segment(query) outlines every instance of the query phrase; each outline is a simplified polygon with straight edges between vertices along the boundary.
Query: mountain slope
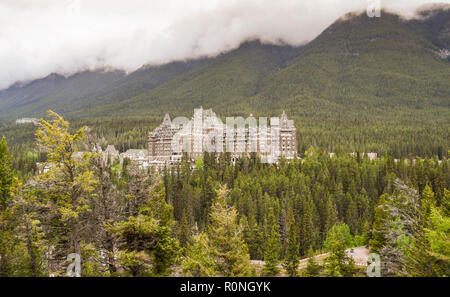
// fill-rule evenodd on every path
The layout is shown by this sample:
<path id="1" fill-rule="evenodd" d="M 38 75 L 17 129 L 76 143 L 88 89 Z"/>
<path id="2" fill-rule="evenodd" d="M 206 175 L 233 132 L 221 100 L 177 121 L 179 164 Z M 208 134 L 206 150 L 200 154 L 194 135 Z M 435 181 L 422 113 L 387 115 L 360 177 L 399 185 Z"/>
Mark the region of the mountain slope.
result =
<path id="1" fill-rule="evenodd" d="M 156 114 L 164 110 L 168 110 L 180 113 L 189 112 L 195 107 L 202 105 L 216 108 L 220 106 L 225 109 L 238 102 L 254 95 L 259 91 L 261 79 L 272 73 L 278 71 L 301 52 L 301 48 L 286 46 L 269 45 L 263 44 L 258 41 L 244 43 L 237 49 L 209 60 L 202 66 L 175 78 L 148 92 L 121 102 L 106 106 L 100 106 L 91 110 L 82 110 L 73 114 L 74 116 L 116 114 L 119 110 L 121 115 L 126 114 L 141 114 L 150 112 Z"/>
<path id="2" fill-rule="evenodd" d="M 384 11 L 382 18 L 369 18 L 365 15 L 348 15 L 335 22 L 313 41 L 300 50 L 264 45 L 255 42 L 245 44 L 238 49 L 210 60 L 202 66 L 167 82 L 148 92 L 115 104 L 86 109 L 73 113 L 78 116 L 84 115 L 95 116 L 111 114 L 156 115 L 169 111 L 178 114 L 189 112 L 197 106 L 211 107 L 223 114 L 237 113 L 242 114 L 252 110 L 264 112 L 285 109 L 296 116 L 309 112 L 329 113 L 338 110 L 347 113 L 377 108 L 389 112 L 395 107 L 416 108 L 449 108 L 450 78 L 450 64 L 446 59 L 438 56 L 438 52 L 446 45 L 446 35 L 449 30 L 450 10 L 440 9 L 425 13 L 425 19 L 408 21 Z"/>
<path id="3" fill-rule="evenodd" d="M 144 66 L 119 80 L 114 82 L 98 91 L 93 94 L 89 94 L 78 100 L 72 105 L 72 109 L 88 109 L 98 105 L 104 105 L 119 102 L 139 95 L 147 92 L 178 76 L 195 69 L 206 63 L 208 59 L 204 58 L 202 59 L 183 61 L 178 61 L 159 66 Z"/>
<path id="4" fill-rule="evenodd" d="M 436 54 L 439 49 L 419 31 L 414 29 L 417 24 L 405 21 L 394 15 L 384 13 L 381 18 L 368 18 L 364 15 L 353 16 L 336 22 L 326 30 L 315 40 L 306 46 L 300 58 L 290 66 L 265 79 L 262 90 L 259 96 L 265 100 L 260 106 L 289 105 L 300 103 L 302 99 L 318 98 L 344 106 L 346 110 L 355 108 L 361 110 L 371 107 L 389 108 L 401 106 L 422 108 L 428 106 L 449 107 L 450 81 L 450 63 Z M 297 108 L 291 108 L 294 113 Z"/>
<path id="5" fill-rule="evenodd" d="M 53 109 L 61 112 L 70 110 L 72 102 L 88 94 L 90 94 L 102 88 L 123 77 L 125 73 L 121 71 L 84 71 L 67 77 L 57 74 L 52 74 L 44 78 L 27 83 L 21 84 L 16 84 L 9 88 L 0 92 L 0 117 L 4 119 L 7 118 L 11 119 L 17 117 L 42 116 L 47 109 Z"/>
<path id="6" fill-rule="evenodd" d="M 75 99 L 58 101 L 61 105 L 55 107 L 78 126 L 86 124 L 123 150 L 129 148 L 145 148 L 148 131 L 160 123 L 164 114 L 168 112 L 173 116 L 192 116 L 192 109 L 201 106 L 214 109 L 219 116 L 247 115 L 252 112 L 256 116 L 279 116 L 284 109 L 297 125 L 299 151 L 303 153 L 311 144 L 333 151 L 343 148 L 347 150 L 375 151 L 380 153 L 393 152 L 396 157 L 413 155 L 426 156 L 437 155 L 442 159 L 450 146 L 450 62 L 445 54 L 449 49 L 450 11 L 450 5 L 421 11 L 422 19 L 406 20 L 383 11 L 381 18 L 369 18 L 364 14 L 349 14 L 336 21 L 312 42 L 300 48 L 262 44 L 256 41 L 244 43 L 241 47 L 213 58 L 143 68 L 94 92 Z M 19 139 L 7 124 L 0 130 Z M 58 83 L 57 75 L 54 82 L 46 82 L 51 86 Z M 7 113 L 14 114 L 13 108 Z"/>

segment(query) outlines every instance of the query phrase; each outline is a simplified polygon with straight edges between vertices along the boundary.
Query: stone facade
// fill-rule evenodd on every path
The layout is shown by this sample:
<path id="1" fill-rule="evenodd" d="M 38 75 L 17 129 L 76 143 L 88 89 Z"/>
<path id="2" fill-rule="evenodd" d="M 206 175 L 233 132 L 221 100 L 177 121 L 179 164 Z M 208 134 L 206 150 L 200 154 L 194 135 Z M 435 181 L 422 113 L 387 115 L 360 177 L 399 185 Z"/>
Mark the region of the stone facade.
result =
<path id="1" fill-rule="evenodd" d="M 194 115 L 190 120 L 186 119 L 172 122 L 168 114 L 166 114 L 162 124 L 149 134 L 148 149 L 149 163 L 174 163 L 179 161 L 184 151 L 193 160 L 207 152 L 230 152 L 233 158 L 237 158 L 255 151 L 266 163 L 275 163 L 282 157 L 292 160 L 297 154 L 296 130 L 293 120 L 289 120 L 285 112 L 279 117 L 270 118 L 269 125 L 264 122 L 265 118 L 260 118 L 258 126 L 256 119 L 252 116 L 246 119 L 240 118 L 228 118 L 225 125 L 211 109 L 194 109 Z"/>

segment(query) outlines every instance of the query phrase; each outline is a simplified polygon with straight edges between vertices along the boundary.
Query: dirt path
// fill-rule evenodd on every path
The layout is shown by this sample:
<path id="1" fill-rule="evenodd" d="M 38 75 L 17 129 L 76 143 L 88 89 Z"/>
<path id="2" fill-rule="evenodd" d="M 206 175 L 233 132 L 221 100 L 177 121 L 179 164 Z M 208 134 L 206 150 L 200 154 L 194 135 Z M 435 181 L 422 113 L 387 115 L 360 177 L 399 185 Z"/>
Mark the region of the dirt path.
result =
<path id="1" fill-rule="evenodd" d="M 369 252 L 369 250 L 364 246 L 360 246 L 362 247 L 357 247 L 349 249 L 346 250 L 347 255 L 353 258 L 355 262 L 356 265 L 361 266 L 366 266 L 367 264 L 367 260 Z M 324 253 L 315 256 L 316 261 L 320 264 L 325 260 L 328 255 L 328 253 Z M 255 266 L 259 268 L 261 268 L 264 266 L 265 262 L 260 260 L 251 260 L 250 263 Z M 306 258 L 299 261 L 299 269 L 303 269 L 306 268 L 307 264 L 308 258 Z M 278 268 L 282 268 L 281 263 Z"/>

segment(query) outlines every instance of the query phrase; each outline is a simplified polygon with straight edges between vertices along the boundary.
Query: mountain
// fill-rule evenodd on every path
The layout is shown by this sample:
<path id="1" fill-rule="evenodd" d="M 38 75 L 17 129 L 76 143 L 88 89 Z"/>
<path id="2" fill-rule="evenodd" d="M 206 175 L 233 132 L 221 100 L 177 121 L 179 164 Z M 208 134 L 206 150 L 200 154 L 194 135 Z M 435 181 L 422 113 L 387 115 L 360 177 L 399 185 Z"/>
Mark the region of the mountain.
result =
<path id="1" fill-rule="evenodd" d="M 104 105 L 119 102 L 139 95 L 147 92 L 178 76 L 193 70 L 205 64 L 208 60 L 206 57 L 201 59 L 184 61 L 177 61 L 162 65 L 152 66 L 154 65 L 146 65 L 124 77 L 101 89 L 93 94 L 89 94 L 78 100 L 72 104 L 71 109 L 78 109 L 87 110 L 98 105 Z"/>
<path id="2" fill-rule="evenodd" d="M 88 107 L 73 113 L 74 116 L 103 116 L 111 114 L 116 114 L 119 110 L 121 115 L 132 114 L 141 114 L 149 112 L 155 114 L 160 113 L 162 109 L 180 113 L 190 112 L 193 108 L 201 105 L 227 108 L 240 101 L 255 95 L 259 90 L 262 79 L 284 67 L 301 52 L 301 47 L 295 47 L 283 45 L 272 45 L 264 44 L 258 41 L 250 41 L 242 44 L 239 48 L 211 59 L 203 60 L 201 64 L 197 61 L 198 67 L 179 75 L 155 88 L 134 97 L 132 92 L 127 89 L 121 89 L 127 91 L 128 98 L 106 106 L 102 105 L 92 108 Z"/>
<path id="3" fill-rule="evenodd" d="M 421 11 L 423 17 L 419 20 L 405 20 L 397 15 L 384 12 L 382 18 L 369 18 L 364 14 L 349 14 L 336 21 L 319 36 L 303 48 L 265 45 L 258 42 L 247 42 L 237 49 L 207 61 L 204 65 L 168 81 L 149 91 L 116 103 L 83 109 L 72 114 L 79 116 L 85 115 L 100 116 L 109 114 L 132 115 L 156 115 L 168 111 L 178 114 L 188 112 L 197 106 L 211 107 L 223 114 L 237 113 L 244 114 L 250 111 L 265 112 L 286 109 L 292 114 L 300 116 L 309 113 L 327 114 L 336 111 L 347 114 L 374 108 L 390 112 L 397 107 L 418 109 L 431 108 L 449 108 L 450 66 L 448 59 L 439 56 L 440 51 L 448 48 L 450 9 L 440 9 Z"/>
<path id="4" fill-rule="evenodd" d="M 396 15 L 385 13 L 381 18 L 369 18 L 364 15 L 349 15 L 334 23 L 312 42 L 307 45 L 298 60 L 288 67 L 265 79 L 258 99 L 263 100 L 262 106 L 269 105 L 299 106 L 299 108 L 290 108 L 294 111 L 302 108 L 301 101 L 316 98 L 325 100 L 333 106 L 341 106 L 343 111 L 355 108 L 360 110 L 368 107 L 390 109 L 397 106 L 418 107 L 434 106 L 449 107 L 450 81 L 450 63 L 437 55 L 441 48 L 433 44 L 429 34 L 423 34 L 425 30 L 417 30 L 417 22 L 408 22 Z M 450 19 L 450 11 L 446 11 L 447 19 Z M 446 29 L 450 28 L 447 22 Z"/>
<path id="5" fill-rule="evenodd" d="M 406 19 L 383 10 L 381 18 L 370 18 L 364 13 L 350 13 L 335 21 L 316 38 L 302 47 L 264 44 L 256 40 L 244 42 L 240 47 L 215 57 L 186 61 L 180 61 L 158 66 L 146 66 L 125 76 L 121 75 L 93 91 L 83 88 L 69 89 L 79 93 L 75 96 L 48 96 L 48 90 L 62 94 L 60 87 L 67 79 L 56 75 L 24 85 L 20 84 L 0 93 L 0 117 L 33 116 L 49 107 L 74 120 L 93 126 L 112 142 L 118 140 L 122 148 L 145 147 L 147 131 L 161 121 L 164 114 L 169 113 L 173 116 L 192 115 L 192 110 L 200 106 L 213 109 L 220 116 L 247 115 L 252 112 L 256 116 L 276 116 L 285 110 L 296 122 L 301 152 L 311 144 L 334 150 L 340 145 L 348 148 L 382 152 L 395 151 L 397 156 L 410 154 L 429 155 L 436 153 L 441 157 L 450 145 L 450 59 L 450 4 L 422 8 L 415 19 Z M 427 143 L 421 149 L 416 143 Z M 20 96 L 9 94 L 26 94 Z"/>
<path id="6" fill-rule="evenodd" d="M 88 94 L 91 94 L 100 89 L 107 86 L 125 76 L 125 73 L 121 71 L 86 71 L 74 74 L 67 77 L 57 74 L 51 74 L 44 78 L 25 83 L 17 83 L 7 89 L 0 91 L 0 118 L 7 118 L 22 117 L 41 115 L 48 109 L 61 110 L 70 110 L 70 106 L 72 102 Z"/>
<path id="7" fill-rule="evenodd" d="M 412 25 L 424 35 L 430 41 L 436 46 L 440 48 L 450 48 L 450 23 L 449 10 L 450 5 L 446 4 L 431 4 L 423 7 L 418 13 L 420 16 L 420 18 L 411 21 Z"/>
<path id="8" fill-rule="evenodd" d="M 167 112 L 184 114 L 201 105 L 212 108 L 224 114 L 287 109 L 291 114 L 300 115 L 310 112 L 327 113 L 337 109 L 345 113 L 372 108 L 390 109 L 396 106 L 419 107 L 448 107 L 449 81 L 449 56 L 438 55 L 450 47 L 450 11 L 447 6 L 430 6 L 419 11 L 420 18 L 405 20 L 397 15 L 384 12 L 381 18 L 369 18 L 364 14 L 350 13 L 335 22 L 313 41 L 303 47 L 263 44 L 258 41 L 245 42 L 239 48 L 212 58 L 174 62 L 159 66 L 146 66 L 126 76 L 114 76 L 85 88 L 82 84 L 67 84 L 74 77 L 64 78 L 55 74 L 21 87 L 14 86 L 9 90 L 0 93 L 0 114 L 5 113 L 24 116 L 31 116 L 50 107 L 75 117 L 93 117 L 115 115 L 157 115 Z M 86 78 L 86 72 L 75 76 Z"/>

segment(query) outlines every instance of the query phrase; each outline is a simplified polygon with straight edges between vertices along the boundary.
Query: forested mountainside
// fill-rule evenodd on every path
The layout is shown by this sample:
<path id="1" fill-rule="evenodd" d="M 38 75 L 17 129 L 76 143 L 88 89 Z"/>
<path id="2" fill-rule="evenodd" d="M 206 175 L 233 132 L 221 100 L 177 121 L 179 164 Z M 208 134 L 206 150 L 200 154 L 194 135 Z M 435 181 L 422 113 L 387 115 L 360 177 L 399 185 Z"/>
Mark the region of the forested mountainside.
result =
<path id="1" fill-rule="evenodd" d="M 213 107 L 217 112 L 226 114 L 237 113 L 245 115 L 250 111 L 273 114 L 284 109 L 296 116 L 311 112 L 323 115 L 336 111 L 350 116 L 369 108 L 385 112 L 397 108 L 399 112 L 438 108 L 448 109 L 450 103 L 448 97 L 450 90 L 448 78 L 450 74 L 449 60 L 438 56 L 439 50 L 445 48 L 434 44 L 448 28 L 447 21 L 439 14 L 428 16 L 428 22 L 406 21 L 395 15 L 384 13 L 382 18 L 369 18 L 364 14 L 347 16 L 335 22 L 319 36 L 299 51 L 297 56 L 283 67 L 276 64 L 268 66 L 265 53 L 258 44 L 242 47 L 224 56 L 219 57 L 196 70 L 144 94 L 109 107 L 106 111 L 112 113 L 116 111 L 144 114 L 157 114 L 161 109 L 180 113 L 192 110 L 195 106 Z M 434 17 L 447 29 L 431 30 L 429 24 Z M 95 114 L 104 115 L 102 106 L 91 111 Z M 446 15 L 450 18 L 450 12 L 446 11 Z M 263 74 L 257 76 L 258 70 Z"/>
<path id="2" fill-rule="evenodd" d="M 345 251 L 349 248 L 366 246 L 380 257 L 381 276 L 449 276 L 450 159 L 427 158 L 423 160 L 395 159 L 391 156 L 370 160 L 367 155 L 342 153 L 331 156 L 323 150 L 310 148 L 303 159 L 282 160 L 277 164 L 263 164 L 256 155 L 244 156 L 234 163 L 228 153 L 217 155 L 207 153 L 195 161 L 195 168 L 187 157 L 176 165 L 159 172 L 141 169 L 127 159 L 121 162 L 117 159 L 105 158 L 99 153 L 102 141 L 83 128 L 72 134 L 67 121 L 55 114 L 51 115 L 36 132 L 37 137 L 35 145 L 46 151 L 49 164 L 48 171 L 20 175 L 14 169 L 5 138 L 0 144 L 0 276 L 65 276 L 68 264 L 66 256 L 77 252 L 81 262 L 80 276 L 293 276 L 365 276 L 365 262 L 356 267 L 354 260 Z M 71 156 L 82 147 L 85 152 L 79 159 Z M 259 270 L 250 260 L 265 260 Z M 307 258 L 307 265 L 299 266 L 299 260 Z M 314 257 L 321 253 L 323 260 L 319 263 Z"/>
<path id="3" fill-rule="evenodd" d="M 125 76 L 124 71 L 112 71 L 101 70 L 97 71 L 86 71 L 74 74 L 67 77 L 59 74 L 51 74 L 47 77 L 29 82 L 21 83 L 17 83 L 7 89 L 0 91 L 0 121 L 10 120 L 14 120 L 19 117 L 30 117 L 42 115 L 50 108 L 58 109 L 66 107 L 70 110 L 70 106 L 77 100 L 88 94 L 91 94 L 107 86 Z"/>
<path id="4" fill-rule="evenodd" d="M 66 98 L 58 103 L 44 104 L 40 110 L 33 107 L 34 112 L 24 112 L 30 105 L 25 104 L 21 109 L 0 108 L 0 114 L 3 121 L 0 133 L 10 136 L 10 145 L 30 144 L 33 135 L 10 124 L 16 116 L 43 116 L 44 107 L 49 107 L 70 119 L 76 127 L 86 124 L 121 149 L 146 147 L 147 132 L 157 126 L 166 112 L 174 116 L 191 116 L 195 107 L 212 108 L 221 117 L 253 113 L 256 117 L 280 115 L 283 110 L 294 119 L 298 132 L 299 150 L 302 154 L 311 144 L 332 151 L 342 149 L 350 151 L 374 151 L 382 154 L 391 153 L 397 156 L 445 156 L 449 146 L 450 92 L 450 63 L 445 53 L 448 48 L 450 10 L 445 6 L 421 11 L 423 18 L 407 20 L 385 11 L 381 18 L 369 18 L 364 14 L 349 14 L 336 21 L 314 40 L 302 47 L 263 44 L 258 41 L 246 42 L 236 49 L 216 57 L 144 67 L 94 92 L 72 100 Z M 31 104 L 35 107 L 39 100 Z"/>

